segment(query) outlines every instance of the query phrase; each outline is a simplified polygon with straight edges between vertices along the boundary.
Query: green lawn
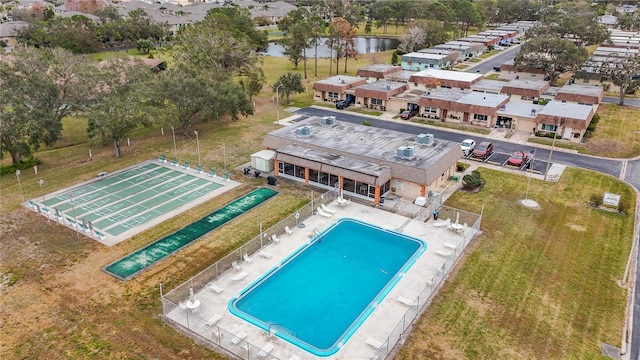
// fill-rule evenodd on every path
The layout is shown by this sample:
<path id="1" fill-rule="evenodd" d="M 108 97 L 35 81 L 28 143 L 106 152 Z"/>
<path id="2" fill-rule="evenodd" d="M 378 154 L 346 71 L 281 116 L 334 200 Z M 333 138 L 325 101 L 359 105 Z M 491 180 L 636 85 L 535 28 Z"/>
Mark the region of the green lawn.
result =
<path id="1" fill-rule="evenodd" d="M 599 353 L 602 342 L 620 346 L 627 292 L 616 283 L 623 275 L 633 236 L 634 214 L 622 215 L 588 207 L 589 196 L 607 191 L 619 194 L 630 203 L 635 203 L 635 194 L 629 186 L 609 176 L 568 168 L 558 184 L 532 180 L 528 196 L 541 204 L 541 211 L 522 207 L 517 200 L 524 198 L 527 182 L 524 177 L 481 168 L 481 174 L 488 184 L 477 194 L 457 192 L 447 201 L 446 205 L 483 213 L 482 234 L 471 248 L 455 276 L 446 283 L 432 305 L 422 317 L 395 359 L 607 359 Z"/>

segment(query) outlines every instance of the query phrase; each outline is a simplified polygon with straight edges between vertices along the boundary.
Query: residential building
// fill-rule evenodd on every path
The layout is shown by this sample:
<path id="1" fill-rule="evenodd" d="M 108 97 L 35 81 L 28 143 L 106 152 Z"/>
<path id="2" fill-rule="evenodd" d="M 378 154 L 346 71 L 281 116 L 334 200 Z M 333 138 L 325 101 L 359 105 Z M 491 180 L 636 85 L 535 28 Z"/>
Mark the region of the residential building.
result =
<path id="1" fill-rule="evenodd" d="M 9 21 L 7 22 L 0 23 L 0 41 L 3 41 L 7 46 L 3 48 L 5 52 L 12 52 L 17 43 L 16 38 L 19 34 L 20 31 L 28 27 L 29 23 L 22 21 Z"/>
<path id="2" fill-rule="evenodd" d="M 402 69 L 407 70 L 417 71 L 427 69 L 440 69 L 451 66 L 453 60 L 447 55 L 441 55 L 429 53 L 415 52 L 402 55 L 402 59 L 401 64 Z"/>
<path id="3" fill-rule="evenodd" d="M 314 95 L 314 99 L 317 100 L 336 102 L 340 100 L 346 99 L 347 94 L 353 94 L 353 88 L 367 83 L 365 78 L 343 75 L 337 75 L 335 76 L 317 81 L 313 85 Z"/>
<path id="4" fill-rule="evenodd" d="M 553 132 L 560 135 L 564 139 L 575 141 L 580 141 L 594 116 L 595 111 L 593 106 L 557 101 L 552 101 L 545 105 L 543 109 L 538 112 L 535 120 L 536 124 L 536 130 L 549 132 Z"/>
<path id="5" fill-rule="evenodd" d="M 423 94 L 419 101 L 421 115 L 425 117 L 432 117 L 440 119 L 444 121 L 463 123 L 485 127 L 495 127 L 497 119 L 497 111 L 509 101 L 509 96 L 501 94 L 495 94 L 449 89 L 434 89 Z"/>
<path id="6" fill-rule="evenodd" d="M 372 64 L 359 68 L 357 72 L 357 76 L 361 77 L 366 79 L 366 82 L 370 83 L 375 82 L 379 80 L 386 79 L 393 74 L 403 71 L 401 67 L 388 64 Z"/>
<path id="7" fill-rule="evenodd" d="M 447 70 L 427 69 L 415 73 L 410 77 L 409 82 L 412 89 L 416 88 L 422 90 L 428 90 L 436 87 L 440 87 L 456 89 L 470 89 L 473 84 L 483 79 L 483 75 L 478 73 L 471 73 Z"/>
<path id="8" fill-rule="evenodd" d="M 404 83 L 385 80 L 381 80 L 374 83 L 366 83 L 355 87 L 354 92 L 356 99 L 356 104 L 360 105 L 367 108 L 384 111 L 387 111 L 388 103 L 392 96 L 399 94 L 409 89 L 408 84 Z"/>
<path id="9" fill-rule="evenodd" d="M 558 90 L 554 100 L 562 102 L 567 102 L 595 106 L 596 111 L 604 96 L 604 90 L 601 86 L 583 85 L 568 82 Z"/>

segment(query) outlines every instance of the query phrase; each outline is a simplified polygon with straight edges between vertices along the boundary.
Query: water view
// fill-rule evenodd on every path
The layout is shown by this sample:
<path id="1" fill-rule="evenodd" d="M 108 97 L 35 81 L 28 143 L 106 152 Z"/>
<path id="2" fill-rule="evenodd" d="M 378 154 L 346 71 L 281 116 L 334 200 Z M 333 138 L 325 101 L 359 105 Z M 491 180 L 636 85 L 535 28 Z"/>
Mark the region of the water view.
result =
<path id="1" fill-rule="evenodd" d="M 359 37 L 355 37 L 356 50 L 360 54 L 379 52 L 394 49 L 396 49 L 399 43 L 399 40 L 394 38 Z M 284 57 L 284 47 L 278 43 L 270 42 L 268 50 L 262 54 L 270 56 Z M 325 44 L 326 38 L 322 38 L 318 47 L 318 58 L 329 58 L 331 55 L 331 51 Z M 307 50 L 307 58 L 313 58 L 316 50 L 312 47 Z"/>

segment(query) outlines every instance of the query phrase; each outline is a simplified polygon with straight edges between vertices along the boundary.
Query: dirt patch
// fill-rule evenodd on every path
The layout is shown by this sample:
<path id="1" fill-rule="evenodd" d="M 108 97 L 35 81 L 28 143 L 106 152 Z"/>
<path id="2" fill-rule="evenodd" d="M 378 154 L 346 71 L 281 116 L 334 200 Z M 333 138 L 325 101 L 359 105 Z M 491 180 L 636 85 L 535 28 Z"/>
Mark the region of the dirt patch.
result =
<path id="1" fill-rule="evenodd" d="M 618 153 L 624 151 L 626 148 L 626 146 L 617 141 L 604 139 L 591 139 L 584 144 L 588 150 L 590 154 L 597 154 Z"/>
<path id="2" fill-rule="evenodd" d="M 581 232 L 585 232 L 587 230 L 584 226 L 576 224 L 567 224 L 568 227 L 575 231 Z"/>

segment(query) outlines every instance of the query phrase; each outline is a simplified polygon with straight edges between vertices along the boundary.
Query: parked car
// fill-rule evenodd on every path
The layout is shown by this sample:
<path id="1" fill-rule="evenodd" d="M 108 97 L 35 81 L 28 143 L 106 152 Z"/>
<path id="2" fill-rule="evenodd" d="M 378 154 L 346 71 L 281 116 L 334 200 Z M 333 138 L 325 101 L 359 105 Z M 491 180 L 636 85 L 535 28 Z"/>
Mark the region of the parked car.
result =
<path id="1" fill-rule="evenodd" d="M 408 110 L 404 110 L 400 115 L 400 118 L 403 119 L 407 120 L 410 119 L 418 114 L 418 110 L 414 109 L 406 109 Z"/>
<path id="2" fill-rule="evenodd" d="M 494 46 L 493 49 L 497 51 L 501 51 L 505 49 L 504 48 L 500 46 Z"/>
<path id="3" fill-rule="evenodd" d="M 521 167 L 528 163 L 529 161 L 528 155 L 526 152 L 516 151 L 511 155 L 507 161 L 507 164 L 510 165 L 514 166 Z"/>
<path id="4" fill-rule="evenodd" d="M 476 146 L 472 152 L 472 155 L 477 158 L 485 159 L 489 157 L 493 152 L 493 145 L 491 142 L 485 141 L 480 143 Z"/>
<path id="5" fill-rule="evenodd" d="M 468 156 L 474 149 L 476 144 L 474 140 L 472 139 L 466 139 L 461 142 L 461 148 L 463 152 L 464 156 Z"/>
<path id="6" fill-rule="evenodd" d="M 351 105 L 352 103 L 352 101 L 348 100 L 338 100 L 340 101 L 336 102 L 336 108 L 339 109 L 345 109 Z"/>

